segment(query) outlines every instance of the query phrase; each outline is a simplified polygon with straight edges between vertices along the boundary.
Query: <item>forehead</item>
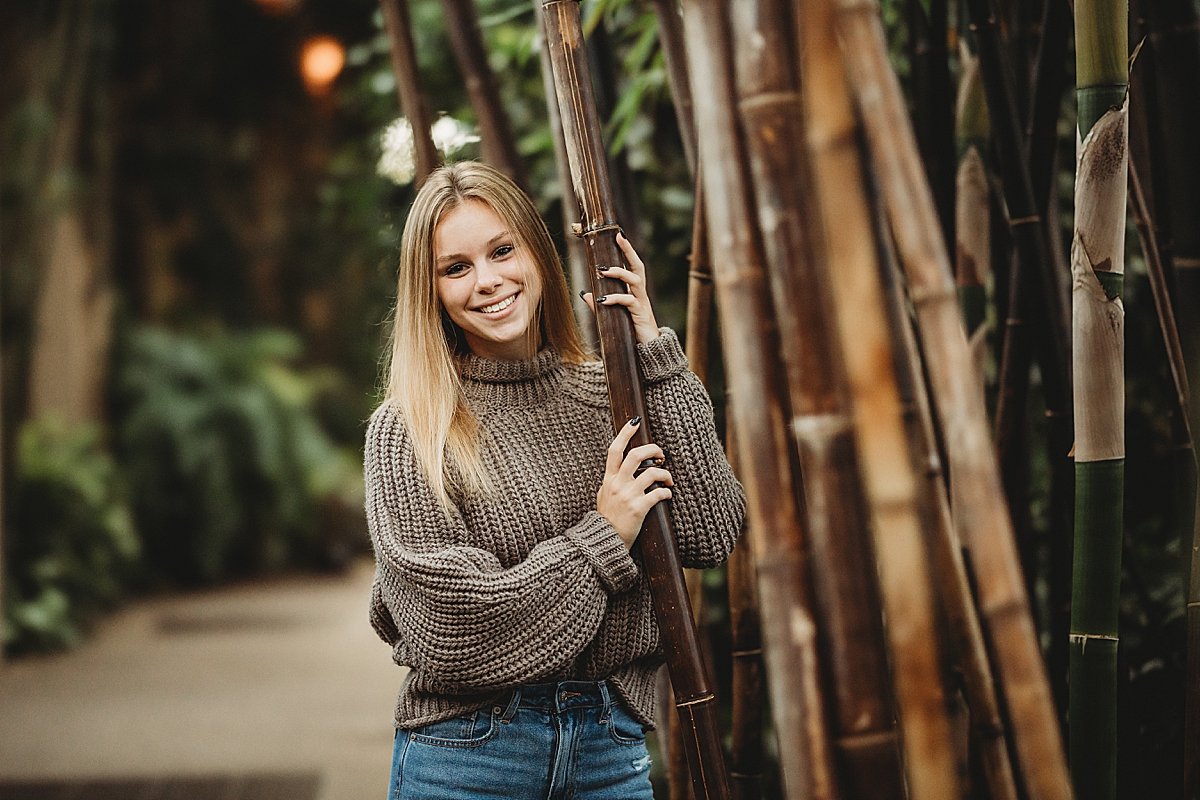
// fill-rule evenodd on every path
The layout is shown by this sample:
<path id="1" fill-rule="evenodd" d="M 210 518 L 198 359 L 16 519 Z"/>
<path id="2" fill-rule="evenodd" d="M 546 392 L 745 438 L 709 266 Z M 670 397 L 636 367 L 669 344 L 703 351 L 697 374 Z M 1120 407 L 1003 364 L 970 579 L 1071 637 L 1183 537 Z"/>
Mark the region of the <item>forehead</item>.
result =
<path id="1" fill-rule="evenodd" d="M 496 236 L 509 230 L 509 226 L 491 206 L 479 200 L 467 199 L 444 214 L 435 227 L 433 241 L 435 257 L 446 255 L 462 253 L 485 245 Z"/>

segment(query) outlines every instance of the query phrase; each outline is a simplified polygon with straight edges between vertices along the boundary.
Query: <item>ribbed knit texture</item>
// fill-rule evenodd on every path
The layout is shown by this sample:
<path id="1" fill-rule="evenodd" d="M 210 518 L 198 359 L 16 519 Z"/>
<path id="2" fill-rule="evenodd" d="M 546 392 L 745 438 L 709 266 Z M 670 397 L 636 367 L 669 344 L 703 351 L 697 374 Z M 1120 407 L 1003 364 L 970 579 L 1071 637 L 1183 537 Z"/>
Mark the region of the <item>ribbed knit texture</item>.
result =
<path id="1" fill-rule="evenodd" d="M 420 472 L 404 422 L 393 405 L 385 402 L 369 421 L 365 451 L 366 509 L 377 565 L 369 619 L 377 632 L 392 647 L 395 663 L 412 667 L 396 702 L 395 724 L 405 729 L 462 714 L 492 703 L 517 685 L 536 682 L 609 679 L 641 722 L 654 725 L 654 670 L 662 660 L 647 578 L 606 519 L 595 510 L 595 497 L 603 475 L 606 450 L 613 438 L 602 364 L 565 365 L 551 349 L 526 362 L 507 362 L 468 356 L 462 363 L 463 391 L 482 428 L 479 452 L 498 489 L 490 496 L 459 500 L 448 521 Z M 667 455 L 667 467 L 675 481 L 670 511 L 683 563 L 692 568 L 714 567 L 726 559 L 740 531 L 746 501 L 716 437 L 711 404 L 700 381 L 689 371 L 676 334 L 664 327 L 659 338 L 637 347 L 652 435 Z"/>

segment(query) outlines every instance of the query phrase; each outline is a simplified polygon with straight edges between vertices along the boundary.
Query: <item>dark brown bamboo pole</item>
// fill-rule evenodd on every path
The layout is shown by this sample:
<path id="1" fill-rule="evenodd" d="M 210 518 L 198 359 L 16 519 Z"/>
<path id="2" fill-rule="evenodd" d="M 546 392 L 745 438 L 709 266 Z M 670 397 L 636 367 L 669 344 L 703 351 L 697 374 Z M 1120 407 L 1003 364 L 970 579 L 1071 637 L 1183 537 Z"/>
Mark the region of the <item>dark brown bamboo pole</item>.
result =
<path id="1" fill-rule="evenodd" d="M 688 77 L 681 18 L 678 0 L 654 0 L 654 9 L 658 22 L 661 44 L 686 162 L 692 175 L 696 176 L 696 137 L 690 81 Z"/>
<path id="2" fill-rule="evenodd" d="M 670 670 L 696 800 L 728 797 L 727 776 L 715 712 L 715 696 L 706 673 L 666 505 L 660 502 L 647 516 L 637 542 L 650 582 L 664 653 Z M 581 25 L 578 0 L 549 0 L 543 3 L 544 20 L 576 197 L 580 205 L 582 232 L 593 274 L 602 265 L 625 264 L 616 240 L 619 229 L 591 81 Z M 601 348 L 608 382 L 614 431 L 636 414 L 646 420 L 632 327 L 628 314 L 619 309 L 597 308 Z M 603 294 L 623 286 L 620 281 L 604 279 L 593 277 L 593 293 Z M 645 421 L 632 444 L 654 441 Z"/>
<path id="3" fill-rule="evenodd" d="M 923 352 L 928 360 L 933 402 L 945 441 L 952 486 L 952 509 L 961 540 L 970 545 L 984 627 L 998 660 L 998 675 L 1012 726 L 1019 773 L 1031 798 L 1068 798 L 1071 791 L 1053 705 L 1033 625 L 989 435 L 987 417 L 959 314 L 947 254 L 942 246 L 930 192 L 924 181 L 898 83 L 889 65 L 876 2 L 839 0 L 838 30 L 876 170 L 916 312 Z"/>
<path id="4" fill-rule="evenodd" d="M 841 786 L 846 796 L 904 797 L 904 781 L 898 737 L 888 690 L 888 672 L 874 571 L 869 518 L 860 480 L 845 375 L 839 367 L 828 295 L 820 267 L 819 231 L 808 203 L 809 170 L 805 148 L 783 144 L 803 142 L 801 97 L 797 85 L 790 9 L 786 0 L 745 0 L 731 6 L 734 25 L 738 106 L 750 165 L 770 288 L 779 334 L 791 411 L 790 427 L 804 477 L 805 509 L 820 639 L 831 690 L 830 725 Z"/>
<path id="5" fill-rule="evenodd" d="M 438 154 L 431 137 L 431 117 L 420 87 L 420 75 L 411 33 L 411 28 L 407 0 L 380 0 L 384 14 L 385 24 L 390 43 L 390 50 L 400 107 L 412 126 L 416 161 L 415 183 L 419 185 L 440 162 Z"/>
<path id="6" fill-rule="evenodd" d="M 710 260 L 703 188 L 702 182 L 698 175 L 694 195 L 693 230 L 688 278 L 687 320 L 685 350 L 688 356 L 689 368 L 707 385 L 714 302 L 714 293 L 712 267 Z M 732 451 L 727 442 L 727 450 Z"/>
<path id="7" fill-rule="evenodd" d="M 981 766 L 989 800 L 1017 800 L 1018 792 L 1007 747 L 1005 727 L 996 693 L 995 683 L 965 566 L 961 544 L 954 528 L 922 365 L 923 359 L 914 333 L 894 247 L 886 230 L 878 231 L 881 267 L 893 342 L 897 343 L 896 371 L 908 442 L 914 461 L 914 468 L 923 476 L 921 508 L 927 544 L 933 559 L 933 572 L 956 661 L 962 673 L 969 714 L 970 745 Z"/>
<path id="8" fill-rule="evenodd" d="M 841 356 L 844 361 L 852 400 L 856 450 L 872 518 L 876 556 L 909 791 L 913 797 L 958 798 L 960 793 L 941 673 L 940 645 L 936 631 L 933 593 L 917 507 L 917 481 L 905 436 L 874 242 L 874 229 L 863 176 L 857 123 L 851 104 L 834 24 L 837 10 L 834 2 L 811 0 L 798 5 L 797 24 L 807 131 L 826 253 L 825 263 Z"/>
<path id="9" fill-rule="evenodd" d="M 954 142 L 954 94 L 952 88 L 948 47 L 948 0 L 907 0 L 909 46 L 911 61 L 911 81 L 914 97 L 913 123 L 922 158 L 938 211 L 948 252 L 952 252 L 956 241 L 955 222 L 955 187 L 956 164 Z"/>
<path id="10" fill-rule="evenodd" d="M 441 0 L 447 30 L 457 65 L 464 82 L 479 126 L 483 160 L 499 169 L 520 185 L 525 186 L 525 172 L 508 117 L 503 107 L 496 78 L 489 65 L 487 54 L 472 0 Z"/>
<path id="11" fill-rule="evenodd" d="M 574 234 L 575 214 L 570 169 L 546 37 L 544 20 L 541 12 L 542 0 L 532 0 L 538 27 L 539 53 L 548 120 L 553 140 L 556 170 L 561 194 L 562 223 L 567 254 L 567 267 L 569 280 L 574 294 L 588 291 L 591 285 L 587 263 L 587 256 L 582 239 Z M 595 316 L 582 300 L 575 307 L 577 323 L 590 349 L 597 351 L 599 346 Z"/>
<path id="12" fill-rule="evenodd" d="M 726 4 L 716 0 L 688 0 L 684 4 L 684 22 L 690 78 L 692 82 L 712 265 L 721 319 L 722 344 L 739 460 L 747 493 L 749 521 L 754 530 L 752 550 L 757 576 L 768 684 L 785 793 L 787 798 L 834 798 L 838 793 L 828 740 L 806 556 L 787 424 L 788 418 L 774 322 L 752 208 L 742 146 L 732 109 L 735 103 Z"/>

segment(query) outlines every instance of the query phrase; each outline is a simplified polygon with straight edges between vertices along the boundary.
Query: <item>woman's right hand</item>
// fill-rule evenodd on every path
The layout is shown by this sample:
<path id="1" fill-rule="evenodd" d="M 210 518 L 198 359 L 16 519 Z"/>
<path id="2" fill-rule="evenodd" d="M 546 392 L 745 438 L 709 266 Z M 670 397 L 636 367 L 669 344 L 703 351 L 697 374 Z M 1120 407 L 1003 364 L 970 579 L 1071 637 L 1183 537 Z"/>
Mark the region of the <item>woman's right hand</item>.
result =
<path id="1" fill-rule="evenodd" d="M 671 497 L 670 487 L 674 480 L 666 469 L 656 466 L 635 474 L 641 464 L 648 459 L 664 459 L 664 453 L 657 444 L 651 443 L 625 450 L 640 425 L 640 418 L 635 417 L 619 431 L 607 450 L 605 473 L 597 495 L 597 511 L 608 520 L 628 548 L 632 547 L 640 531 L 645 516 L 654 505 Z M 664 485 L 652 488 L 656 481 Z"/>

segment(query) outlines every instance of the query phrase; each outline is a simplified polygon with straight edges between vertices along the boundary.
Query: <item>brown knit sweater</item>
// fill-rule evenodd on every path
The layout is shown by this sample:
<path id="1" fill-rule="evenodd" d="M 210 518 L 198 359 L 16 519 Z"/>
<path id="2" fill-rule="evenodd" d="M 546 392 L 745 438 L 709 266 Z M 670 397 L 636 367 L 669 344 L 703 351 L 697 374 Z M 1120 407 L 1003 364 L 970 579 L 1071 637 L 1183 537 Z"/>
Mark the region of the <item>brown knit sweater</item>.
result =
<path id="1" fill-rule="evenodd" d="M 482 426 L 480 453 L 498 488 L 494 495 L 461 501 L 448 521 L 418 469 L 411 440 L 396 407 L 384 402 L 369 422 L 365 451 L 366 509 L 377 565 L 369 618 L 380 637 L 392 647 L 395 663 L 411 667 L 395 708 L 395 725 L 408 729 L 490 705 L 514 686 L 536 682 L 609 679 L 637 718 L 653 725 L 655 669 L 662 659 L 647 578 L 642 572 L 637 548 L 630 554 L 611 525 L 595 509 L 595 497 L 603 475 L 606 449 L 613 437 L 602 364 L 566 365 L 553 350 L 544 350 L 529 362 L 494 361 L 468 355 L 462 363 L 463 392 Z M 674 483 L 670 511 L 683 564 L 697 569 L 723 563 L 740 532 L 746 502 L 715 435 L 712 406 L 700 381 L 689 371 L 676 334 L 664 327 L 658 339 L 637 346 L 652 436 L 665 452 Z"/>

